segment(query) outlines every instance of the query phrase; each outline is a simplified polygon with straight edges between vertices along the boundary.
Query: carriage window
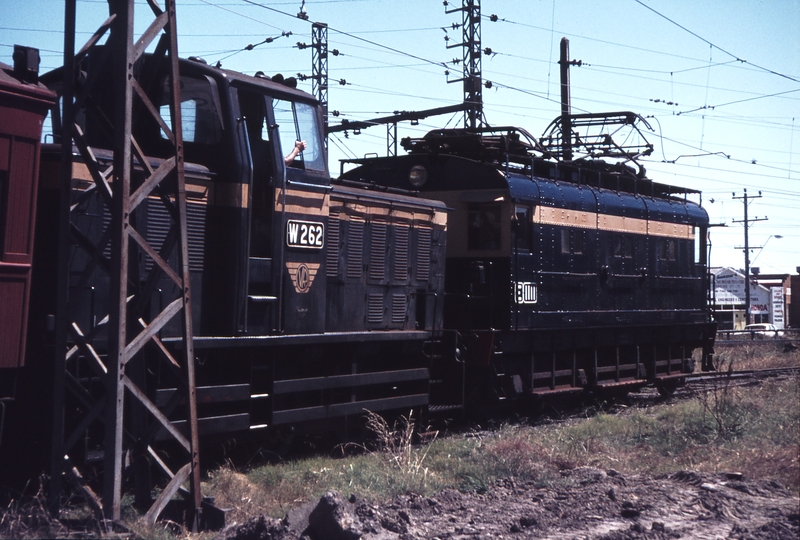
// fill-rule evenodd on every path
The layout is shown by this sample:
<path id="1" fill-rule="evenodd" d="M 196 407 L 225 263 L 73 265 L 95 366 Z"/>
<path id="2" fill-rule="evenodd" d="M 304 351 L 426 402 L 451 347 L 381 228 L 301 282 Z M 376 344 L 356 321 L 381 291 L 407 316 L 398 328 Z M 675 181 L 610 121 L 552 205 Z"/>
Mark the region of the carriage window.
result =
<path id="1" fill-rule="evenodd" d="M 475 204 L 469 206 L 468 213 L 468 250 L 493 250 L 500 249 L 501 245 L 501 229 L 500 225 L 501 217 L 501 209 L 500 205 L 487 204 Z"/>
<path id="2" fill-rule="evenodd" d="M 213 144 L 220 140 L 222 131 L 222 124 L 218 107 L 219 101 L 215 85 L 208 79 L 182 76 L 180 93 L 181 101 L 181 110 L 182 132 L 184 142 L 193 143 Z M 165 77 L 162 89 L 162 97 L 160 114 L 171 127 L 171 114 L 169 104 L 170 87 Z M 166 139 L 166 134 L 161 129 L 161 138 Z"/>
<path id="3" fill-rule="evenodd" d="M 295 146 L 295 141 L 306 141 L 306 148 L 294 160 L 290 165 L 311 170 L 324 171 L 325 167 L 323 151 L 319 132 L 315 107 L 309 104 L 298 102 L 292 102 L 273 98 L 273 106 L 275 118 L 278 128 L 283 156 L 288 155 Z"/>

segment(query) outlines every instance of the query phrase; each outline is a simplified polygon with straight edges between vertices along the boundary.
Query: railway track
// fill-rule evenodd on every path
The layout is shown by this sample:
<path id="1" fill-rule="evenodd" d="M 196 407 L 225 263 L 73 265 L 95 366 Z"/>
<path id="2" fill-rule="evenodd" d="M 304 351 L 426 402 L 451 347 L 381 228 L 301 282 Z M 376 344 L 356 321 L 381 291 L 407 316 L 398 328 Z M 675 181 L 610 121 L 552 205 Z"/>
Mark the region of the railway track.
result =
<path id="1" fill-rule="evenodd" d="M 787 367 L 785 368 L 757 369 L 753 370 L 740 370 L 728 372 L 707 373 L 687 375 L 686 380 L 686 385 L 678 389 L 681 391 L 689 393 L 693 391 L 701 391 L 726 384 L 729 386 L 746 386 L 765 379 L 790 376 L 800 374 L 800 367 Z"/>

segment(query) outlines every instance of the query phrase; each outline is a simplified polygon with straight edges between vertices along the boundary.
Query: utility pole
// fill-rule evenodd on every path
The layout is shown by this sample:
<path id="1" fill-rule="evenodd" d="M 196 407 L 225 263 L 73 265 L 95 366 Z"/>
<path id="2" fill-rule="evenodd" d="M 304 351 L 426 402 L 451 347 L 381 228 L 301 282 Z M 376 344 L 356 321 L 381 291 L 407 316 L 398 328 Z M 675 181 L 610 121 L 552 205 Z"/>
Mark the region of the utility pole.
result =
<path id="1" fill-rule="evenodd" d="M 744 223 L 744 246 L 735 249 L 743 249 L 745 257 L 745 305 L 746 321 L 744 325 L 751 324 L 751 300 L 750 287 L 749 230 L 750 223 L 760 221 L 766 221 L 768 217 L 758 218 L 748 218 L 748 211 L 749 201 L 756 198 L 761 198 L 761 192 L 756 196 L 748 195 L 746 189 L 744 189 L 744 195 L 736 197 L 735 191 L 732 195 L 734 200 L 742 200 L 744 205 L 744 220 L 733 220 L 733 223 Z"/>
<path id="2" fill-rule="evenodd" d="M 561 111 L 562 149 L 562 157 L 564 161 L 572 161 L 572 133 L 571 110 L 570 96 L 569 59 L 569 41 L 566 37 L 562 37 L 560 44 L 560 61 Z"/>

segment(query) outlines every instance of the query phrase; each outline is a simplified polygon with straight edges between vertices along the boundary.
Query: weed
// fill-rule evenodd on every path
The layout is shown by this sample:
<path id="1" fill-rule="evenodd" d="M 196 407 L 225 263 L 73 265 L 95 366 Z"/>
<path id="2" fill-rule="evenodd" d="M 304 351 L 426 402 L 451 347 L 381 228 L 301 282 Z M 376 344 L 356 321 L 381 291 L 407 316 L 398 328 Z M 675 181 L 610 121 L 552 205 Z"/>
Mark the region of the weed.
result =
<path id="1" fill-rule="evenodd" d="M 711 383 L 707 390 L 695 393 L 696 398 L 702 406 L 705 414 L 709 415 L 715 424 L 717 436 L 727 440 L 741 433 L 741 425 L 745 412 L 741 404 L 737 390 L 733 383 L 732 376 L 734 372 L 734 360 L 728 356 L 719 355 L 714 359 L 716 376 L 712 376 Z"/>
<path id="2" fill-rule="evenodd" d="M 61 522 L 51 516 L 47 508 L 46 499 L 42 487 L 41 478 L 37 495 L 23 501 L 16 499 L 12 499 L 6 508 L 0 514 L 0 538 L 47 538 L 62 537 L 68 535 L 69 531 Z"/>
<path id="3" fill-rule="evenodd" d="M 388 456 L 389 462 L 398 468 L 403 476 L 414 478 L 421 474 L 426 477 L 428 473 L 428 468 L 422 468 L 430 447 L 430 443 L 421 448 L 416 448 L 413 444 L 415 433 L 415 424 L 412 418 L 413 410 L 407 417 L 403 416 L 390 427 L 383 417 L 370 411 L 366 411 L 366 421 L 367 429 L 371 431 L 376 438 L 378 450 Z M 435 441 L 438 432 L 434 432 L 431 442 Z"/>

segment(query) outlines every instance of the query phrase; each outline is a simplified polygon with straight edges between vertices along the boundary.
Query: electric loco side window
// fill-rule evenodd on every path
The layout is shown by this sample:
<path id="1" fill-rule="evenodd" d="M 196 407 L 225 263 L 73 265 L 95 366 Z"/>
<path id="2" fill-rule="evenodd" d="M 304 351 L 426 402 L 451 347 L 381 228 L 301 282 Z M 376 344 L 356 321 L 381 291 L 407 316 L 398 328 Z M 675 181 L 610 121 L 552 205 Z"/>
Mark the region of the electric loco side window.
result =
<path id="1" fill-rule="evenodd" d="M 512 228 L 514 233 L 515 245 L 518 250 L 528 251 L 532 251 L 531 241 L 532 237 L 531 232 L 532 225 L 530 207 L 519 205 L 515 207 L 515 214 Z"/>
<path id="2" fill-rule="evenodd" d="M 633 245 L 631 237 L 627 236 L 616 236 L 614 242 L 614 256 L 617 258 L 633 258 Z"/>
<path id="3" fill-rule="evenodd" d="M 312 105 L 299 102 L 292 102 L 273 98 L 273 109 L 279 133 L 283 156 L 289 155 L 295 145 L 295 141 L 304 141 L 306 146 L 288 166 L 320 171 L 325 171 L 324 159 L 315 109 Z"/>
<path id="4" fill-rule="evenodd" d="M 561 254 L 571 254 L 570 239 L 570 231 L 566 229 L 561 229 Z"/>
<path id="5" fill-rule="evenodd" d="M 677 253 L 676 241 L 673 239 L 661 239 L 659 242 L 659 259 L 666 261 L 676 261 L 676 251 Z"/>
<path id="6" fill-rule="evenodd" d="M 492 204 L 475 204 L 469 206 L 468 213 L 468 250 L 496 250 L 501 248 L 501 230 L 500 226 L 501 218 L 501 209 L 500 205 Z"/>
<path id="7" fill-rule="evenodd" d="M 184 143 L 214 144 L 220 141 L 222 133 L 222 124 L 220 115 L 219 98 L 216 86 L 211 79 L 181 76 L 181 108 L 182 134 Z M 164 81 L 160 114 L 171 127 L 171 113 L 169 103 L 170 89 L 167 78 Z M 160 132 L 162 139 L 168 139 L 162 128 Z"/>
<path id="8" fill-rule="evenodd" d="M 584 231 L 572 229 L 561 229 L 561 253 L 567 255 L 579 255 L 584 253 Z"/>

